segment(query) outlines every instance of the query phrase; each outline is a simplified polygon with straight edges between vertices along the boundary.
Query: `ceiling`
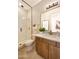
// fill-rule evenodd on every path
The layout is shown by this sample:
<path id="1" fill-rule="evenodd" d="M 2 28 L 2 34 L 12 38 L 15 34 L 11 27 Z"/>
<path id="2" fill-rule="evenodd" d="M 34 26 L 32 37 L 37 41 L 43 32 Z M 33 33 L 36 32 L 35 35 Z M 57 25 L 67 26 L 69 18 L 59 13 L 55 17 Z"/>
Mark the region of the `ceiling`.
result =
<path id="1" fill-rule="evenodd" d="M 31 9 L 31 7 L 35 6 L 37 4 L 41 1 L 43 0 L 18 0 L 18 6 L 21 9 L 21 8 L 27 11 L 28 10 Z M 23 5 L 23 8 L 20 6 Z M 29 6 L 29 5 L 31 5 Z M 30 6 L 32 6 L 30 7 Z"/>
<path id="2" fill-rule="evenodd" d="M 26 2 L 32 7 L 39 3 L 39 2 L 43 0 L 23 0 Z"/>
<path id="3" fill-rule="evenodd" d="M 21 0 L 18 0 L 18 7 L 21 9 L 27 10 L 31 8 L 32 7 L 30 7 Z M 25 6 L 22 8 L 21 5 Z"/>
<path id="4" fill-rule="evenodd" d="M 22 0 L 24 1 L 32 7 L 36 5 L 42 1 L 44 0 Z M 45 1 L 51 2 L 51 3 L 55 1 L 60 1 L 58 0 L 47 0 Z"/>
<path id="5" fill-rule="evenodd" d="M 36 5 L 42 1 L 44 0 L 42 0 L 18 0 L 19 2 L 19 7 L 21 7 L 20 3 L 25 7 L 22 7 L 26 10 L 27 10 Z M 45 0 L 46 1 L 53 3 L 52 2 L 57 1 L 55 0 Z M 31 7 L 29 7 L 30 4 Z M 24 2 L 23 3 L 23 1 L 24 1 Z M 26 5 L 26 3 L 27 3 L 27 4 Z M 29 4 L 29 5 L 28 6 L 28 4 Z"/>

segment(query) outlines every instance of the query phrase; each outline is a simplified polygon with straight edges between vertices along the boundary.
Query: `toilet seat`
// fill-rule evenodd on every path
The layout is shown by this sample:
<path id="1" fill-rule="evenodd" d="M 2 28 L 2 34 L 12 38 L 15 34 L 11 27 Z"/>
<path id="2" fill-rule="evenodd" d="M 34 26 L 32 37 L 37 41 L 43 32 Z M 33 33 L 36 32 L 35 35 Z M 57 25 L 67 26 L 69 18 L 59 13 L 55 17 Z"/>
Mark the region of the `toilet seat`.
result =
<path id="1" fill-rule="evenodd" d="M 30 40 L 26 40 L 26 46 L 32 45 L 31 44 L 35 41 L 30 39 L 28 39 Z"/>

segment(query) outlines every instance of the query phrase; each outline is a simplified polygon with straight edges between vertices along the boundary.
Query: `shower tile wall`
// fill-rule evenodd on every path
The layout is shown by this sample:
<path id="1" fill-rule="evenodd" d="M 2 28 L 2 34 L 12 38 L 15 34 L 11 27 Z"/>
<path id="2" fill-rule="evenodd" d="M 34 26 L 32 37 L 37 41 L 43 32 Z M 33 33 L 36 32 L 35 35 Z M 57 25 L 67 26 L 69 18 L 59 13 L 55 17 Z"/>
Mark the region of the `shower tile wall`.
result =
<path id="1" fill-rule="evenodd" d="M 21 43 L 27 42 L 26 41 L 27 38 L 28 40 L 31 36 L 31 19 L 30 14 L 31 16 L 31 11 L 29 9 L 29 11 L 24 9 L 20 7 L 18 9 L 18 42 Z M 28 15 L 29 15 L 29 16 L 28 17 Z"/>

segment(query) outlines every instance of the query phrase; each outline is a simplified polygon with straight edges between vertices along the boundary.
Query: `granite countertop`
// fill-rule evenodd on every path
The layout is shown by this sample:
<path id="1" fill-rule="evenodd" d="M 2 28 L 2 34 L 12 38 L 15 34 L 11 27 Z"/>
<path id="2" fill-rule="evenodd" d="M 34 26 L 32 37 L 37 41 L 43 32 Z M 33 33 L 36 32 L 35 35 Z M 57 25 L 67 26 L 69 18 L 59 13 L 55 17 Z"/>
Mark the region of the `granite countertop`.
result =
<path id="1" fill-rule="evenodd" d="M 48 40 L 59 42 L 60 42 L 60 37 L 57 35 L 53 35 L 55 34 L 50 35 L 45 33 L 36 33 L 38 34 L 33 34 L 34 37 L 39 37 L 44 38 Z"/>

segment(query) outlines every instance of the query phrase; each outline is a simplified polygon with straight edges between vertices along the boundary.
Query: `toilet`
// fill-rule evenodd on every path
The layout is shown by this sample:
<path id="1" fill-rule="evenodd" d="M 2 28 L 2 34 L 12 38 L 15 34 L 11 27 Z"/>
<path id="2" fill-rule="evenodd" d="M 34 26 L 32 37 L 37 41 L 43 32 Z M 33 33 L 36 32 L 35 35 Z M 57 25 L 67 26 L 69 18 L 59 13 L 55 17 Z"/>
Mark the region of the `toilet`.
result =
<path id="1" fill-rule="evenodd" d="M 34 46 L 34 42 L 35 40 L 30 39 L 25 41 L 27 42 L 25 43 L 26 47 L 26 52 L 29 52 L 33 50 Z"/>

